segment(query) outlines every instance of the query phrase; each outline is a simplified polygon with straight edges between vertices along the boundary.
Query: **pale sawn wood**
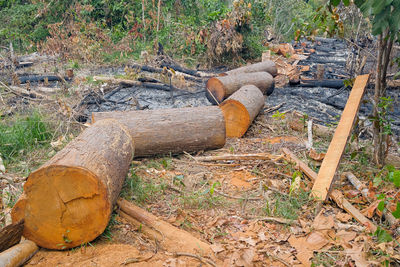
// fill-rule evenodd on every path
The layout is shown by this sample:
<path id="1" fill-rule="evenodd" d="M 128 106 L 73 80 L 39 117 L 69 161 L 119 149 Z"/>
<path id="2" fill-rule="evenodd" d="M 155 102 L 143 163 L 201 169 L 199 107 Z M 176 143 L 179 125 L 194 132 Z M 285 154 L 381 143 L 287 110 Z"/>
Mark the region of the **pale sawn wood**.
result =
<path id="1" fill-rule="evenodd" d="M 312 195 L 316 200 L 325 201 L 328 195 L 337 169 L 349 137 L 357 114 L 360 106 L 361 101 L 365 91 L 365 88 L 368 82 L 370 75 L 366 74 L 357 77 L 338 125 L 325 157 L 319 170 L 318 177 L 315 182 L 312 189 Z"/>

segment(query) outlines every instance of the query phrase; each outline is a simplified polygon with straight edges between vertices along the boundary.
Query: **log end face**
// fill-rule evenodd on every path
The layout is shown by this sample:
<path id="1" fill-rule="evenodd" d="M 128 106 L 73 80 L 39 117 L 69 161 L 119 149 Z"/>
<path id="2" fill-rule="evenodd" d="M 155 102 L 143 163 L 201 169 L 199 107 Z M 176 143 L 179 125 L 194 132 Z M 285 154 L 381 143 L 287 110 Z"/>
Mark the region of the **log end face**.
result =
<path id="1" fill-rule="evenodd" d="M 220 106 L 221 109 L 224 115 L 226 127 L 226 137 L 235 137 L 239 138 L 243 136 L 247 130 L 251 122 L 249 113 L 243 104 L 236 100 L 226 99 Z"/>
<path id="2" fill-rule="evenodd" d="M 102 233 L 107 225 L 111 212 L 111 206 L 105 185 L 91 172 L 82 168 L 55 165 L 47 167 L 41 168 L 30 175 L 26 183 L 25 188 L 26 200 L 19 200 L 13 210 L 13 219 L 16 220 L 21 217 L 25 218 L 24 236 L 44 248 L 61 250 L 71 248 L 93 240 Z"/>
<path id="3" fill-rule="evenodd" d="M 216 77 L 215 77 L 208 79 L 206 86 L 206 95 L 207 99 L 213 104 L 216 105 L 220 103 L 224 100 L 226 93 L 226 89 L 222 82 Z"/>

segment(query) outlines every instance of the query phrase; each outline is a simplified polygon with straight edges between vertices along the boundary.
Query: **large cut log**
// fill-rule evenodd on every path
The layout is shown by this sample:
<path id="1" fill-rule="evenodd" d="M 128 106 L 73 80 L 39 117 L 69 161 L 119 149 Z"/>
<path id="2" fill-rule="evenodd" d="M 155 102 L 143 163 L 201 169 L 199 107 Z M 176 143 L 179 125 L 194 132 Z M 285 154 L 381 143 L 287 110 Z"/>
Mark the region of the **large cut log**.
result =
<path id="1" fill-rule="evenodd" d="M 21 221 L 16 223 L 12 224 L 6 226 L 0 230 L 0 252 L 1 252 L 15 245 L 20 242 L 23 230 L 24 225 L 24 221 L 22 219 Z"/>
<path id="2" fill-rule="evenodd" d="M 42 247 L 52 249 L 62 249 L 71 248 L 93 240 L 103 232 L 108 223 L 112 210 L 122 187 L 132 159 L 134 148 L 132 138 L 123 125 L 114 120 L 104 120 L 91 126 L 84 131 L 44 165 L 30 174 L 24 186 L 24 192 L 12 210 L 12 217 L 13 221 L 25 220 L 23 235 Z"/>
<path id="3" fill-rule="evenodd" d="M 3 267 L 16 267 L 21 266 L 33 256 L 38 250 L 38 246 L 33 242 L 29 240 L 25 240 L 20 243 L 16 245 L 1 253 L 0 254 L 0 266 Z"/>
<path id="4" fill-rule="evenodd" d="M 207 98 L 210 102 L 214 104 L 218 104 L 238 90 L 243 86 L 250 84 L 258 87 L 261 92 L 267 95 L 273 94 L 274 86 L 274 80 L 271 74 L 264 72 L 257 72 L 253 73 L 241 73 L 233 75 L 229 75 L 220 77 L 214 77 L 208 80 L 206 86 L 206 94 Z"/>
<path id="5" fill-rule="evenodd" d="M 119 199 L 118 204 L 121 216 L 142 229 L 144 233 L 148 235 L 152 239 L 157 239 L 161 246 L 169 252 L 184 252 L 188 253 L 201 254 L 201 256 L 212 256 L 213 254 L 210 245 L 200 240 L 189 233 L 170 224 L 162 220 L 129 202 L 123 199 Z"/>
<path id="6" fill-rule="evenodd" d="M 135 143 L 135 156 L 139 157 L 157 155 L 163 155 L 176 154 L 184 152 L 193 152 L 203 150 L 222 148 L 225 144 L 225 123 L 223 114 L 218 107 L 193 107 L 189 108 L 152 110 L 147 110 L 116 112 L 102 112 L 92 113 L 92 122 L 110 118 L 115 119 L 126 126 L 132 136 Z"/>
<path id="7" fill-rule="evenodd" d="M 253 85 L 245 85 L 239 90 L 233 94 L 220 105 L 220 107 L 223 113 L 225 118 L 226 128 L 226 137 L 242 137 L 245 133 L 254 119 L 262 109 L 264 105 L 265 98 L 261 91 L 257 87 Z"/>
<path id="8" fill-rule="evenodd" d="M 231 75 L 236 75 L 242 73 L 264 72 L 266 72 L 270 73 L 274 77 L 278 74 L 277 68 L 275 62 L 274 62 L 270 60 L 265 60 L 267 61 L 260 62 L 253 64 L 252 64 L 238 68 L 220 74 L 220 76 Z"/>

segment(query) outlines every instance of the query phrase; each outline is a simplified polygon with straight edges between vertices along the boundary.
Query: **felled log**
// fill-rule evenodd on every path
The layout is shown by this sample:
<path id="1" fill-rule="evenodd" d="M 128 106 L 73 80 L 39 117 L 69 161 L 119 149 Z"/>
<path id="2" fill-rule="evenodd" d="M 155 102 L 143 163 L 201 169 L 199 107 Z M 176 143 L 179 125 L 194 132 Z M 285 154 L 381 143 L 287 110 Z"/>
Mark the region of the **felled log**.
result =
<path id="1" fill-rule="evenodd" d="M 210 149 L 217 149 L 223 147 L 225 143 L 225 123 L 223 114 L 218 107 L 193 107 L 189 108 L 152 110 L 101 112 L 92 113 L 92 122 L 96 122 L 105 119 L 111 118 L 116 120 L 125 125 L 132 137 L 135 143 L 135 156 L 139 157 L 166 154 L 175 154 L 184 152 L 192 152 Z"/>
<path id="2" fill-rule="evenodd" d="M 241 73 L 266 72 L 267 72 L 271 74 L 274 78 L 277 74 L 277 68 L 275 62 L 274 62 L 270 60 L 265 60 L 267 61 L 264 61 L 234 69 L 220 74 L 220 76 L 233 75 L 237 75 Z"/>
<path id="3" fill-rule="evenodd" d="M 343 86 L 344 88 L 344 80 L 342 79 L 330 79 L 328 80 L 301 80 L 301 83 L 296 85 L 296 86 L 301 87 L 324 87 L 328 88 L 341 89 Z"/>
<path id="4" fill-rule="evenodd" d="M 119 84 L 123 86 L 130 87 L 135 86 L 139 86 L 151 89 L 153 89 L 165 91 L 171 91 L 171 87 L 168 85 L 150 82 L 145 82 L 137 81 L 126 79 L 122 79 L 111 77 L 94 76 L 93 79 L 94 81 L 109 82 L 107 83 Z M 182 90 L 173 86 L 172 85 L 172 90 Z"/>
<path id="5" fill-rule="evenodd" d="M 254 119 L 262 109 L 264 105 L 265 98 L 261 91 L 257 87 L 253 85 L 245 85 L 239 90 L 233 94 L 220 105 L 220 107 L 223 113 L 225 118 L 226 128 L 226 137 L 242 137 L 245 133 Z"/>
<path id="6" fill-rule="evenodd" d="M 117 203 L 121 211 L 120 212 L 121 216 L 133 224 L 141 228 L 142 231 L 152 239 L 156 239 L 164 249 L 171 253 L 176 252 L 182 252 L 200 254 L 203 256 L 212 256 L 213 254 L 210 245 L 198 239 L 189 233 L 181 229 L 175 227 L 129 202 L 123 199 L 119 199 Z"/>
<path id="7" fill-rule="evenodd" d="M 0 266 L 5 267 L 16 267 L 21 266 L 33 256 L 38 250 L 39 249 L 37 245 L 33 242 L 29 240 L 25 240 L 20 243 L 16 245 L 1 253 L 0 254 Z"/>
<path id="8" fill-rule="evenodd" d="M 62 79 L 60 76 L 50 75 L 44 75 L 40 76 L 22 76 L 18 77 L 19 80 L 21 84 L 23 84 L 29 82 L 44 82 L 47 78 L 47 81 L 62 81 Z"/>
<path id="9" fill-rule="evenodd" d="M 22 219 L 21 221 L 16 223 L 12 224 L 6 226 L 0 230 L 0 252 L 5 250 L 15 245 L 20 242 L 23 230 L 24 225 L 24 221 Z"/>
<path id="10" fill-rule="evenodd" d="M 211 78 L 207 81 L 206 88 L 206 96 L 209 101 L 214 104 L 219 104 L 243 86 L 250 84 L 256 86 L 263 93 L 269 95 L 273 93 L 274 87 L 274 80 L 271 74 L 264 72 L 255 72 L 253 73 L 240 73 L 236 75 L 230 75 L 219 77 L 215 77 Z"/>
<path id="11" fill-rule="evenodd" d="M 108 223 L 112 210 L 123 184 L 131 162 L 134 149 L 132 138 L 124 126 L 113 120 L 103 120 L 89 127 L 40 168 L 30 174 L 24 186 L 24 192 L 12 210 L 12 218 L 14 222 L 24 219 L 25 223 L 23 235 L 36 243 L 41 247 L 60 250 L 74 247 L 90 241 L 94 239 L 103 232 Z"/>

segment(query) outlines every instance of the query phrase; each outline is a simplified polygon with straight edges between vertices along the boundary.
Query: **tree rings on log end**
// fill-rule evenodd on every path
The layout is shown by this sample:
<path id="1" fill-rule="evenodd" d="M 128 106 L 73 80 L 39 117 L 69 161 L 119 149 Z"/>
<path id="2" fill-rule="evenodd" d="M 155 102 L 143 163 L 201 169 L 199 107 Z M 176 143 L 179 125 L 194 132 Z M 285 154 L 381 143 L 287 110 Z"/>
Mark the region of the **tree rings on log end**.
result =
<path id="1" fill-rule="evenodd" d="M 242 87 L 221 104 L 220 107 L 224 115 L 226 126 L 226 137 L 241 137 L 244 135 L 251 123 L 261 110 L 264 105 L 265 98 L 261 91 L 256 86 L 252 85 L 246 85 Z"/>
<path id="2" fill-rule="evenodd" d="M 225 99 L 226 93 L 226 88 L 222 82 L 216 77 L 215 77 L 208 79 L 206 86 L 206 96 L 209 101 L 213 104 L 216 105 L 220 103 Z"/>
<path id="3" fill-rule="evenodd" d="M 227 99 L 227 100 L 223 102 L 220 106 L 225 118 L 226 128 L 226 136 L 229 137 L 238 137 L 238 138 L 243 136 L 247 130 L 251 122 L 250 120 L 250 116 L 245 106 L 238 101 L 234 100 Z"/>
<path id="4" fill-rule="evenodd" d="M 96 175 L 89 171 L 78 167 L 50 165 L 51 166 L 40 169 L 30 175 L 24 187 L 25 200 L 12 211 L 13 222 L 25 218 L 24 236 L 38 244 L 39 246 L 51 249 L 64 249 L 71 248 L 92 240 L 102 233 L 107 225 L 111 209 L 106 186 L 100 181 Z"/>
<path id="5" fill-rule="evenodd" d="M 107 226 L 112 210 L 123 184 L 131 162 L 134 151 L 134 144 L 131 136 L 125 127 L 115 120 L 110 119 L 97 122 L 85 130 L 39 169 L 30 174 L 24 186 L 24 192 L 12 210 L 12 218 L 14 222 L 25 219 L 23 235 L 44 248 L 61 250 L 71 248 L 91 241 L 101 234 Z"/>

